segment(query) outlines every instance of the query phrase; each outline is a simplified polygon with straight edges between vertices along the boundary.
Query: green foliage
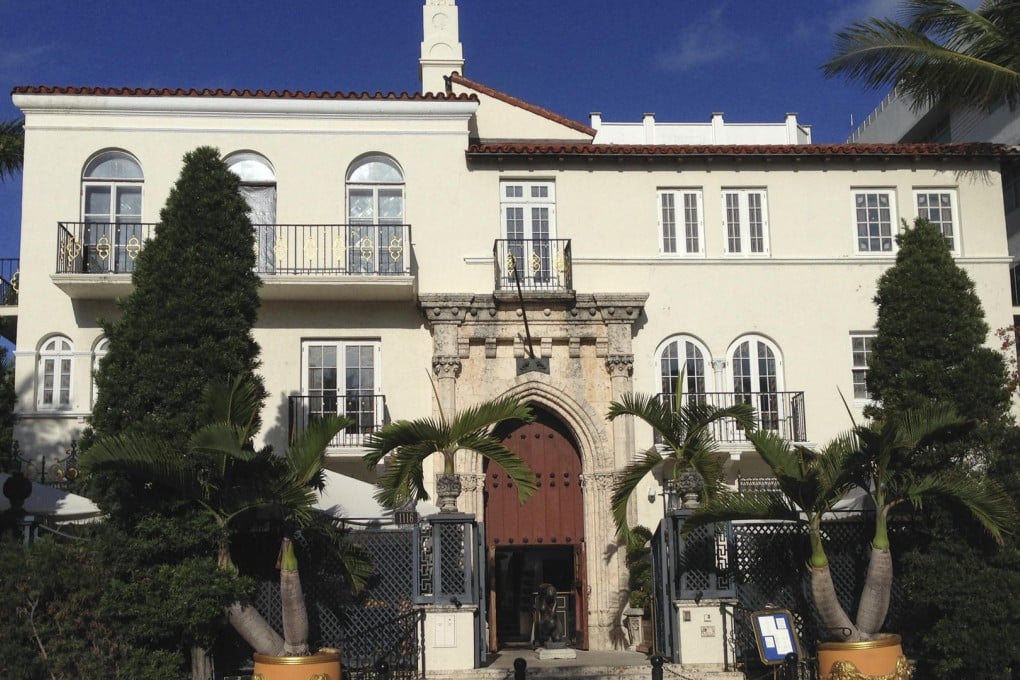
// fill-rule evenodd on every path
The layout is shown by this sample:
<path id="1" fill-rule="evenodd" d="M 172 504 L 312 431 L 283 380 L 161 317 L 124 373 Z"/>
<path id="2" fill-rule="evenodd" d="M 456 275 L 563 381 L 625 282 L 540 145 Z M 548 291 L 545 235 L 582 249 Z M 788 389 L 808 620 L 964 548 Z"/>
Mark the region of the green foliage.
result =
<path id="1" fill-rule="evenodd" d="M 630 591 L 629 600 L 629 606 L 637 608 L 646 608 L 651 606 L 651 597 L 653 592 L 651 554 L 651 550 L 648 544 L 652 537 L 652 532 L 646 527 L 638 525 L 632 529 L 626 547 L 626 563 L 629 572 L 628 583 Z"/>
<path id="2" fill-rule="evenodd" d="M 1006 544 L 1001 549 L 971 522 L 946 508 L 934 507 L 929 510 L 931 529 L 905 558 L 904 577 L 906 610 L 903 614 L 901 630 L 908 653 L 918 662 L 917 676 L 939 680 L 966 678 L 1005 680 L 1020 675 L 1020 650 L 1015 643 L 1020 637 L 1020 601 L 1010 595 L 1020 590 L 1020 545 L 1015 535 L 1006 537 Z M 1004 488 L 1015 503 L 1020 497 L 1020 472 L 1017 455 L 1020 451 L 1020 429 L 1010 425 L 985 434 L 986 442 L 994 452 L 984 474 Z"/>
<path id="3" fill-rule="evenodd" d="M 1015 106 L 1020 100 L 1020 3 L 1016 0 L 984 0 L 975 10 L 953 0 L 901 0 L 902 23 L 884 19 L 872 19 L 854 24 L 836 34 L 833 57 L 821 67 L 827 77 L 844 76 L 872 87 L 895 86 L 918 109 L 941 102 L 947 106 L 974 106 L 990 109 L 1004 100 Z"/>
<path id="4" fill-rule="evenodd" d="M 99 395 L 90 421 L 98 436 L 115 435 L 129 431 L 158 438 L 182 446 L 202 421 L 202 390 L 216 378 L 253 374 L 258 365 L 258 347 L 250 333 L 257 316 L 259 279 L 254 272 L 256 261 L 253 229 L 247 214 L 249 208 L 238 192 L 239 181 L 213 148 L 202 147 L 185 155 L 183 169 L 160 215 L 155 234 L 138 256 L 132 293 L 120 302 L 121 319 L 101 322 L 110 344 L 97 377 Z"/>
<path id="5" fill-rule="evenodd" d="M 388 454 L 392 454 L 379 481 L 380 488 L 375 497 L 386 507 L 398 508 L 409 500 L 428 500 L 429 496 L 424 487 L 423 463 L 434 454 L 442 454 L 445 473 L 454 473 L 454 461 L 457 450 L 473 451 L 503 469 L 516 485 L 520 502 L 525 502 L 537 489 L 535 478 L 529 466 L 491 434 L 491 428 L 505 421 L 531 422 L 535 417 L 530 408 L 511 396 L 476 404 L 447 418 L 441 411 L 439 420 L 426 418 L 396 421 L 371 434 L 366 445 L 368 452 L 362 458 L 368 469 L 373 469 Z"/>
<path id="6" fill-rule="evenodd" d="M 939 229 L 922 219 L 898 236 L 899 249 L 895 264 L 880 277 L 875 302 L 878 307 L 877 332 L 867 378 L 869 390 L 874 398 L 881 401 L 881 407 L 871 410 L 870 415 L 879 416 L 884 412 L 900 412 L 936 402 L 952 404 L 963 417 L 984 421 L 1000 417 L 1008 406 L 1007 373 L 1002 355 L 984 345 L 989 334 L 981 304 L 970 278 L 954 261 Z"/>
<path id="7" fill-rule="evenodd" d="M 209 538 L 215 534 L 205 517 L 193 515 L 176 518 L 148 516 L 130 534 L 109 523 L 88 526 L 86 540 L 42 538 L 26 550 L 19 541 L 0 541 L 0 650 L 0 676 L 14 680 L 50 678 L 123 678 L 157 680 L 181 676 L 186 668 L 188 649 L 193 644 L 211 645 L 220 629 L 224 604 L 248 593 L 252 583 L 217 571 Z"/>
<path id="8" fill-rule="evenodd" d="M 8 121 L 0 121 L 0 179 L 10 176 L 21 170 L 24 156 L 24 120 L 10 120 Z"/>
<path id="9" fill-rule="evenodd" d="M 685 399 L 680 388 L 684 382 L 680 379 L 673 405 L 654 396 L 638 394 L 625 394 L 620 402 L 612 402 L 607 416 L 611 421 L 622 416 L 633 416 L 647 423 L 661 438 L 666 450 L 661 454 L 657 446 L 637 453 L 614 484 L 611 502 L 618 537 L 629 540 L 630 531 L 627 520 L 627 511 L 630 500 L 644 478 L 649 474 L 671 475 L 675 482 L 685 470 L 693 469 L 703 481 L 702 499 L 714 497 L 722 487 L 723 462 L 712 434 L 712 424 L 730 418 L 748 431 L 754 428 L 753 409 L 749 404 L 738 404 L 722 408 Z"/>
<path id="10" fill-rule="evenodd" d="M 16 396 L 13 361 L 9 359 L 5 348 L 0 346 L 0 471 L 7 471 L 6 464 L 12 459 L 13 451 L 13 427 L 15 418 L 14 409 L 16 402 Z"/>

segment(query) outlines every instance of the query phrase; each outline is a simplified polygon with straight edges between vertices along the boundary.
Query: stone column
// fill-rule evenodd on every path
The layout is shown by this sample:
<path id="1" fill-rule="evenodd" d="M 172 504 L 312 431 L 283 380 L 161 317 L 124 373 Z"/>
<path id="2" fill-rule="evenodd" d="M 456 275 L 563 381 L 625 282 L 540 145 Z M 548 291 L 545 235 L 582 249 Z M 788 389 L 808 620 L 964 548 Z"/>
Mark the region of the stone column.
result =
<path id="1" fill-rule="evenodd" d="M 584 473 L 583 484 L 586 508 L 605 508 L 605 511 L 587 513 L 586 535 L 588 586 L 589 636 L 592 649 L 613 649 L 614 640 L 621 639 L 622 629 L 619 615 L 628 593 L 624 552 L 622 547 L 615 544 L 615 525 L 610 511 L 612 491 L 618 475 L 614 472 Z"/>

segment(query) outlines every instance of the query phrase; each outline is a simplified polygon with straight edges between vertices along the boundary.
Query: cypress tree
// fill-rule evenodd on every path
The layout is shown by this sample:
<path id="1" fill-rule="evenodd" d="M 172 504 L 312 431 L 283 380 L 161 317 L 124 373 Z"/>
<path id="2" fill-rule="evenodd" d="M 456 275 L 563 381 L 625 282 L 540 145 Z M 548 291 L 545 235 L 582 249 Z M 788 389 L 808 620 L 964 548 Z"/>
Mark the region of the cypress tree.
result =
<path id="1" fill-rule="evenodd" d="M 183 168 L 162 212 L 154 235 L 137 257 L 133 291 L 120 302 L 121 317 L 116 322 L 100 321 L 110 344 L 97 376 L 98 394 L 91 422 L 97 436 L 120 434 L 130 428 L 138 433 L 183 443 L 200 422 L 203 390 L 212 379 L 255 373 L 259 349 L 251 334 L 259 305 L 254 234 L 248 215 L 248 206 L 238 191 L 239 181 L 214 148 L 200 147 L 184 156 Z"/>
<path id="2" fill-rule="evenodd" d="M 875 302 L 878 307 L 877 335 L 875 339 L 867 379 L 870 394 L 882 404 L 872 409 L 870 415 L 879 416 L 885 411 L 898 412 L 936 401 L 952 403 L 961 415 L 983 421 L 993 420 L 1005 413 L 1009 398 L 1006 388 L 1007 374 L 1003 357 L 996 351 L 984 346 L 989 331 L 982 307 L 970 277 L 954 262 L 945 239 L 937 227 L 921 218 L 897 237 L 899 248 L 895 264 L 880 277 Z"/>

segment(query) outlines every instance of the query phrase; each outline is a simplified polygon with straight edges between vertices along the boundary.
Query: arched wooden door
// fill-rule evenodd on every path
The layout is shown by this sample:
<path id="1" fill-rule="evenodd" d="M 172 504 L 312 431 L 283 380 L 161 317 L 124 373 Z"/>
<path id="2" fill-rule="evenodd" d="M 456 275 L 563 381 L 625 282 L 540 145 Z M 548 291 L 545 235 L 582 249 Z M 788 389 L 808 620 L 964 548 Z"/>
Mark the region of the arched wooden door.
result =
<path id="1" fill-rule="evenodd" d="M 577 647 L 587 649 L 587 591 L 584 544 L 583 501 L 580 481 L 581 469 L 580 454 L 569 431 L 552 415 L 540 410 L 535 421 L 503 433 L 503 443 L 524 460 L 536 474 L 538 489 L 524 506 L 519 503 L 516 489 L 503 470 L 495 465 L 487 465 L 485 471 L 485 532 L 489 558 L 489 620 L 491 649 L 533 642 L 533 595 L 539 583 L 552 583 L 560 594 L 563 629 Z"/>

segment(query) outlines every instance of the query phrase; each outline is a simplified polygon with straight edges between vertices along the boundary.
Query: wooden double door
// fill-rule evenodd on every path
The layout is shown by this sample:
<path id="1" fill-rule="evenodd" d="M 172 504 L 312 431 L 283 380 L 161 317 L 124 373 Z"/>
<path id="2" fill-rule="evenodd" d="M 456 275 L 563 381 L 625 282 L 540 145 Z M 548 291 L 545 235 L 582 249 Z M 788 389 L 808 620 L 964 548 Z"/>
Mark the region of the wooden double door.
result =
<path id="1" fill-rule="evenodd" d="M 487 465 L 485 471 L 485 532 L 489 563 L 489 649 L 534 643 L 534 596 L 540 584 L 549 583 L 557 589 L 563 631 L 576 648 L 588 648 L 587 621 L 588 608 L 580 454 L 569 431 L 554 416 L 539 410 L 535 421 L 501 433 L 504 444 L 524 460 L 535 473 L 538 489 L 524 505 L 519 504 L 516 488 L 503 470 L 495 465 Z"/>

